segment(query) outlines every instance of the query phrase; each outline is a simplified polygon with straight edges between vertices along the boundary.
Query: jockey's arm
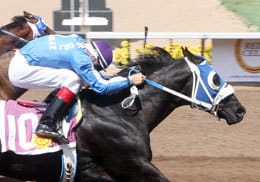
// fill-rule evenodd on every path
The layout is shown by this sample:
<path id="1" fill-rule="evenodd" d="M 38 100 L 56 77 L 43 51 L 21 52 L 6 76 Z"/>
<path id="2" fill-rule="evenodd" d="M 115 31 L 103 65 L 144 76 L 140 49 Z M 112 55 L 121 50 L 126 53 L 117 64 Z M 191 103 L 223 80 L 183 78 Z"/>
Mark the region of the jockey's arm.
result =
<path id="1" fill-rule="evenodd" d="M 72 67 L 77 74 L 85 81 L 88 86 L 96 92 L 103 95 L 104 94 L 109 94 L 120 90 L 130 86 L 132 84 L 131 83 L 128 78 L 123 77 L 119 76 L 114 77 L 111 79 L 104 79 L 102 75 L 94 68 L 92 61 L 88 55 L 83 53 L 79 54 L 75 54 L 72 56 L 72 60 L 70 62 Z"/>

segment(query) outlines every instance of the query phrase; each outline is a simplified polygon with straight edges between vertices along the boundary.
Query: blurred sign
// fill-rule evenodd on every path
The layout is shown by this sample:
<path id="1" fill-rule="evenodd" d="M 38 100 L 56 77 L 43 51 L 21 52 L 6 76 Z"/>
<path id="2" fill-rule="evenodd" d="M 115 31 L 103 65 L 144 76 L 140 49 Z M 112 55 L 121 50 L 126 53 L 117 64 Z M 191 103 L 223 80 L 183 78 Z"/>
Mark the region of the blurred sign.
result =
<path id="1" fill-rule="evenodd" d="M 212 61 L 213 60 L 212 64 L 214 68 L 226 81 L 233 82 L 260 82 L 260 39 L 213 39 Z"/>

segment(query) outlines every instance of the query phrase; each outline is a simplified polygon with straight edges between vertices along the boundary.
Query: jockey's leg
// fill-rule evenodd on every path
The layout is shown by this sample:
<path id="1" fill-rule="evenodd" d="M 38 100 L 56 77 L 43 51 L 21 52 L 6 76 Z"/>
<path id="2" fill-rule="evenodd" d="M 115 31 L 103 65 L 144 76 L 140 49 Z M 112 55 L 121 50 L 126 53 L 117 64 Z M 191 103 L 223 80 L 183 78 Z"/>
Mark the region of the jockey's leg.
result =
<path id="1" fill-rule="evenodd" d="M 63 119 L 64 115 L 66 112 L 64 112 L 70 104 L 73 99 L 75 95 L 71 90 L 66 87 L 62 87 L 54 97 L 43 114 L 38 126 L 36 130 L 36 134 L 39 136 L 44 137 L 51 138 L 55 141 L 59 142 L 60 143 L 68 143 L 68 140 L 61 134 L 57 131 L 56 127 L 56 123 L 61 120 Z"/>
<path id="2" fill-rule="evenodd" d="M 9 67 L 8 73 L 8 77 L 12 84 L 17 87 L 28 89 L 39 89 L 56 88 L 60 88 L 64 86 L 68 88 L 74 93 L 76 94 L 80 90 L 82 83 L 81 79 L 74 71 L 67 69 L 61 68 L 63 69 L 58 69 L 49 67 L 45 67 L 29 65 L 26 59 L 18 52 L 11 61 Z M 22 68 L 18 71 L 17 72 L 17 67 Z"/>
<path id="3" fill-rule="evenodd" d="M 40 136 L 50 137 L 57 140 L 62 136 L 57 133 L 56 128 L 56 120 L 58 120 L 60 116 L 66 108 L 65 106 L 69 105 L 69 104 L 80 89 L 82 84 L 82 80 L 74 71 L 67 69 L 59 69 L 47 67 L 33 66 L 28 64 L 27 60 L 22 56 L 18 51 L 12 60 L 11 60 L 9 68 L 9 78 L 13 85 L 23 88 L 30 89 L 36 89 L 57 88 L 61 88 L 50 103 L 40 122 L 40 126 L 38 127 L 37 132 Z M 18 71 L 15 71 L 17 67 L 22 68 Z M 64 142 L 68 142 L 65 139 Z"/>

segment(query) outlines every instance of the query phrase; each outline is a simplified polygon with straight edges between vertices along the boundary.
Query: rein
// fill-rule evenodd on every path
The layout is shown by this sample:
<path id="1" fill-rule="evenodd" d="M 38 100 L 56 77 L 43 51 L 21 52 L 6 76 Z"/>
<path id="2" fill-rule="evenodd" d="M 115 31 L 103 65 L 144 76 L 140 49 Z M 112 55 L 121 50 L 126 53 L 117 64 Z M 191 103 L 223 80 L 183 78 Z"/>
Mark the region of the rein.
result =
<path id="1" fill-rule="evenodd" d="M 148 79 L 145 79 L 145 82 L 149 85 L 159 89 L 176 96 L 181 98 L 187 101 L 197 105 L 202 106 L 208 109 L 212 108 L 212 105 L 204 102 L 203 101 L 195 100 L 192 98 L 185 95 L 181 93 L 166 87 L 158 83 Z"/>
<path id="2" fill-rule="evenodd" d="M 18 41 L 24 45 L 28 43 L 28 41 L 19 36 L 18 36 L 15 34 L 6 30 L 2 29 L 0 29 L 0 32 L 4 34 L 8 35 L 14 38 L 16 43 Z"/>
<path id="3" fill-rule="evenodd" d="M 209 111 L 212 114 L 217 117 L 217 111 L 221 108 L 219 104 L 221 100 L 234 93 L 234 90 L 232 86 L 225 83 L 221 88 L 215 98 L 212 98 L 204 83 L 201 78 L 200 73 L 200 71 L 197 66 L 193 63 L 189 61 L 187 57 L 185 57 L 185 60 L 191 71 L 193 76 L 192 96 L 190 97 L 172 89 L 166 87 L 158 83 L 148 79 L 145 79 L 145 83 L 156 88 L 164 91 L 171 94 L 183 99 L 191 103 L 191 107 L 200 109 L 205 111 Z M 131 95 L 122 101 L 121 105 L 123 108 L 127 108 L 131 106 L 134 102 L 135 98 L 138 94 L 136 86 L 132 86 L 130 90 L 131 94 Z M 196 96 L 198 92 L 198 88 L 199 84 L 201 84 L 204 91 L 207 95 L 209 98 L 211 103 L 208 103 L 197 99 Z M 135 69 L 133 69 L 129 71 L 129 76 L 133 72 L 139 72 L 139 70 Z M 131 91 L 133 90 L 134 92 Z"/>

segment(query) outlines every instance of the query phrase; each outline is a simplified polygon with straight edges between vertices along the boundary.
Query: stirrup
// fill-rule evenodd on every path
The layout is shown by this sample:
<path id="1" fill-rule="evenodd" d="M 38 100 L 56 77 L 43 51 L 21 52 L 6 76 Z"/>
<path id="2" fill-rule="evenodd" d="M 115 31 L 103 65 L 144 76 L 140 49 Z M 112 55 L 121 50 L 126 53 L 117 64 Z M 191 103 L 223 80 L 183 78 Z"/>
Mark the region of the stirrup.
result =
<path id="1" fill-rule="evenodd" d="M 59 134 L 56 141 L 56 138 L 53 138 L 53 142 L 54 141 L 61 144 L 69 144 L 69 140 L 63 135 L 59 133 Z"/>
<path id="2" fill-rule="evenodd" d="M 61 144 L 69 144 L 69 140 L 63 135 L 57 132 L 52 131 L 54 132 L 52 132 L 40 129 L 41 130 L 36 130 L 36 135 L 41 137 L 48 138 L 52 139 L 54 142 Z"/>

